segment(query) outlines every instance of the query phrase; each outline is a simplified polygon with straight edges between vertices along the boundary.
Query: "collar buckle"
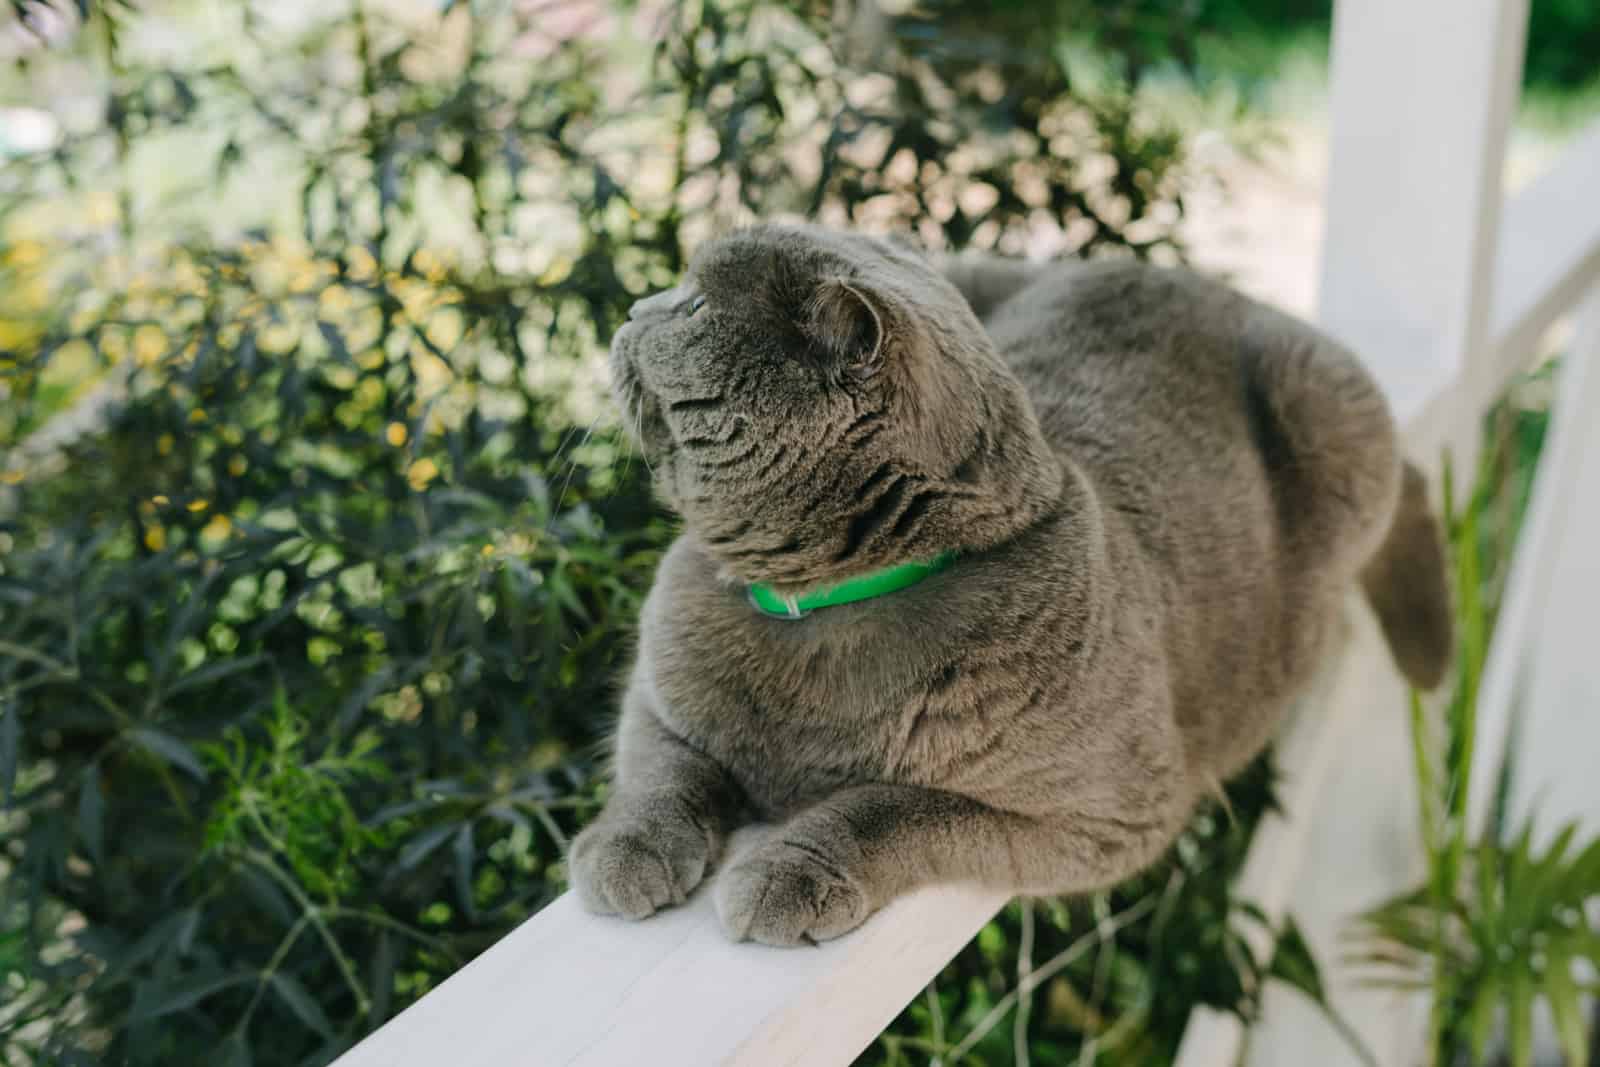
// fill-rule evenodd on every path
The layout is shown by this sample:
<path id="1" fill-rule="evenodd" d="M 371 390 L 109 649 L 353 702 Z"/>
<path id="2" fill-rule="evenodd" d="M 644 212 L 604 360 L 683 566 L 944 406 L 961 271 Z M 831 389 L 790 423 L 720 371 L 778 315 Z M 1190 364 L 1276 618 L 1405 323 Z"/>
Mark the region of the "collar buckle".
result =
<path id="1" fill-rule="evenodd" d="M 789 599 L 781 601 L 784 611 L 775 611 L 761 602 L 756 593 L 755 587 L 746 587 L 746 597 L 751 606 L 760 614 L 766 617 L 788 621 L 797 621 L 806 617 L 811 613 L 809 609 L 801 609 L 797 600 Z"/>

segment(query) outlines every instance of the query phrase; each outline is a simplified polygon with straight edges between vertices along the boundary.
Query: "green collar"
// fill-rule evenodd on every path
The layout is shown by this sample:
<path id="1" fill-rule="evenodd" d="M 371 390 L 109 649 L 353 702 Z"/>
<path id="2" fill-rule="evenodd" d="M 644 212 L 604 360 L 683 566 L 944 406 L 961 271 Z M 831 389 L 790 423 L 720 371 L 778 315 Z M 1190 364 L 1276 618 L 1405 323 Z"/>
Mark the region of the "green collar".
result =
<path id="1" fill-rule="evenodd" d="M 943 570 L 953 561 L 956 553 L 947 551 L 929 561 L 905 563 L 875 571 L 821 590 L 786 599 L 764 583 L 755 583 L 748 587 L 749 600 L 756 609 L 766 616 L 789 619 L 799 619 L 815 609 L 852 603 L 885 595 L 918 583 L 928 576 Z"/>

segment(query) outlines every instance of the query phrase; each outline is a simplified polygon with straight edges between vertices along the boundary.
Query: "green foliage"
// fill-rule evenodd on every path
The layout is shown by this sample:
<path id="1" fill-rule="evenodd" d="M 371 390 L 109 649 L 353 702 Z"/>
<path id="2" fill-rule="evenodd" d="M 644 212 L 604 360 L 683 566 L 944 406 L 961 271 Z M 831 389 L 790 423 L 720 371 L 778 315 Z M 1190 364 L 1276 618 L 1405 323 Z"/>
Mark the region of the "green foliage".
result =
<path id="1" fill-rule="evenodd" d="M 1449 1067 L 1463 1060 L 1483 1064 L 1504 1016 L 1513 1067 L 1532 1064 L 1532 1011 L 1537 1000 L 1549 1003 L 1568 1064 L 1583 1067 L 1588 1061 L 1588 1041 L 1581 1015 L 1584 995 L 1592 992 L 1576 974 L 1600 965 L 1600 929 L 1589 910 L 1600 893 L 1600 839 L 1575 847 L 1577 823 L 1564 825 L 1547 845 L 1535 847 L 1532 817 L 1509 839 L 1493 824 L 1474 840 L 1466 819 L 1467 792 L 1475 756 L 1477 696 L 1499 593 L 1522 513 L 1545 419 L 1509 402 L 1492 417 L 1495 447 L 1488 449 L 1471 499 L 1457 512 L 1446 485 L 1459 629 L 1455 683 L 1440 716 L 1417 693 L 1411 694 L 1411 728 L 1427 874 L 1423 884 L 1365 913 L 1355 934 L 1356 956 L 1377 970 L 1383 982 L 1426 990 L 1431 996 L 1429 1063 Z"/>
<path id="2" fill-rule="evenodd" d="M 383 845 L 384 833 L 363 825 L 352 804 L 346 787 L 385 777 L 385 767 L 372 755 L 381 742 L 375 731 L 355 736 L 345 752 L 333 744 L 312 756 L 308 725 L 289 708 L 284 692 L 276 693 L 272 718 L 264 720 L 265 744 L 254 744 L 237 725 L 225 729 L 222 742 L 205 746 L 203 753 L 222 778 L 221 791 L 204 829 L 207 852 L 214 856 L 267 854 L 281 857 L 296 881 L 311 896 L 332 904 L 349 894 L 357 882 L 356 860 L 365 849 Z M 104 854 L 102 844 L 90 852 Z"/>
<path id="3" fill-rule="evenodd" d="M 1254 826 L 1274 808 L 1271 760 L 1264 757 L 1228 786 L 1226 804 L 1198 814 L 1164 863 L 1112 891 L 1076 901 L 1050 900 L 1012 904 L 954 959 L 857 1063 L 895 1067 L 937 1059 L 945 1064 L 1010 1065 L 1033 1055 L 1039 1063 L 1087 1062 L 1136 1065 L 1171 1062 L 1192 1009 L 1201 1005 L 1253 1019 L 1268 979 L 1285 980 L 1320 1004 L 1325 1001 L 1318 969 L 1292 923 L 1274 932 L 1257 909 L 1232 895 L 1230 887 L 1244 860 Z"/>
<path id="4" fill-rule="evenodd" d="M 1540 848 L 1533 845 L 1531 822 L 1509 844 L 1487 839 L 1463 847 L 1450 865 L 1457 881 L 1427 885 L 1383 904 L 1364 916 L 1370 961 L 1399 973 L 1398 984 L 1428 989 L 1435 998 L 1431 1062 L 1450 1065 L 1466 1050 L 1472 1063 L 1488 1063 L 1489 1044 L 1504 1019 L 1513 1067 L 1527 1067 L 1532 1061 L 1532 1013 L 1535 1000 L 1548 1002 L 1568 1065 L 1584 1067 L 1588 1062 L 1588 1038 L 1582 1016 L 1585 998 L 1595 992 L 1592 982 L 1579 976 L 1600 963 L 1600 932 L 1584 911 L 1600 893 L 1600 839 L 1575 849 L 1576 822 L 1562 827 L 1552 842 Z"/>
<path id="5" fill-rule="evenodd" d="M 1600 56 L 1600 8 L 1590 0 L 1530 0 L 1524 73 L 1525 86 L 1539 90 L 1572 91 L 1595 83 L 1600 73 L 1595 57 Z M 1309 28 L 1326 32 L 1331 23 L 1333 0 L 1218 0 L 1204 5 L 1204 12 L 1198 20 L 1202 29 L 1224 37 L 1282 39 Z"/>

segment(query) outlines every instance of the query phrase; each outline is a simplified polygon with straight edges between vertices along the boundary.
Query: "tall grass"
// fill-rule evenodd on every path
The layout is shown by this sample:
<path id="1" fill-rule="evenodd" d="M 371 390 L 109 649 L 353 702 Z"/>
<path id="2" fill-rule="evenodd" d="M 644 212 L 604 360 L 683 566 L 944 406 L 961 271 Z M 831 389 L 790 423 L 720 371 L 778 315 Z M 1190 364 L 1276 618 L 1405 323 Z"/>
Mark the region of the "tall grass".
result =
<path id="1" fill-rule="evenodd" d="M 1491 438 L 1471 494 L 1459 507 L 1447 467 L 1445 495 L 1459 627 L 1455 674 L 1448 699 L 1438 708 L 1413 691 L 1410 698 L 1411 735 L 1426 872 L 1421 884 L 1362 915 L 1354 933 L 1358 959 L 1374 968 L 1376 983 L 1423 991 L 1431 997 L 1427 1053 L 1429 1067 L 1485 1062 L 1503 1028 L 1512 1067 L 1532 1064 L 1534 1006 L 1541 1000 L 1549 1006 L 1568 1065 L 1586 1067 L 1589 1049 L 1582 1017 L 1583 997 L 1595 990 L 1580 977 L 1600 965 L 1600 930 L 1584 910 L 1600 893 L 1600 838 L 1579 845 L 1576 822 L 1563 825 L 1547 846 L 1535 847 L 1532 816 L 1526 817 L 1509 835 L 1498 817 L 1476 834 L 1466 820 L 1467 792 L 1477 751 L 1477 699 L 1490 636 L 1543 434 L 1545 413 L 1533 415 L 1512 403 L 1491 418 Z"/>

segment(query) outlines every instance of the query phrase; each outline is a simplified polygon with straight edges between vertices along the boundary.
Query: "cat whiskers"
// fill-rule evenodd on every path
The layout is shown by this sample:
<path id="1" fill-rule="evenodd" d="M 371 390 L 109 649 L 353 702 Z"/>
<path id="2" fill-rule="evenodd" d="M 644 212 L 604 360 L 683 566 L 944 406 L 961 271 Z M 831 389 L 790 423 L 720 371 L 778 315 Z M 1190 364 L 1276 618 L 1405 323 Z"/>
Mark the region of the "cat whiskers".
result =
<path id="1" fill-rule="evenodd" d="M 646 467 L 653 481 L 656 473 L 645 450 L 643 425 L 644 415 L 642 397 L 637 403 L 630 405 L 630 412 L 634 418 L 635 428 L 634 439 L 637 443 L 637 454 Z"/>
<path id="2" fill-rule="evenodd" d="M 602 415 L 598 413 L 590 422 L 575 446 L 571 443 L 576 434 L 570 434 L 555 458 L 559 461 L 565 454 L 566 460 L 565 473 L 553 512 L 559 514 L 563 508 L 566 494 L 569 489 L 579 461 L 578 454 L 588 443 Z"/>

